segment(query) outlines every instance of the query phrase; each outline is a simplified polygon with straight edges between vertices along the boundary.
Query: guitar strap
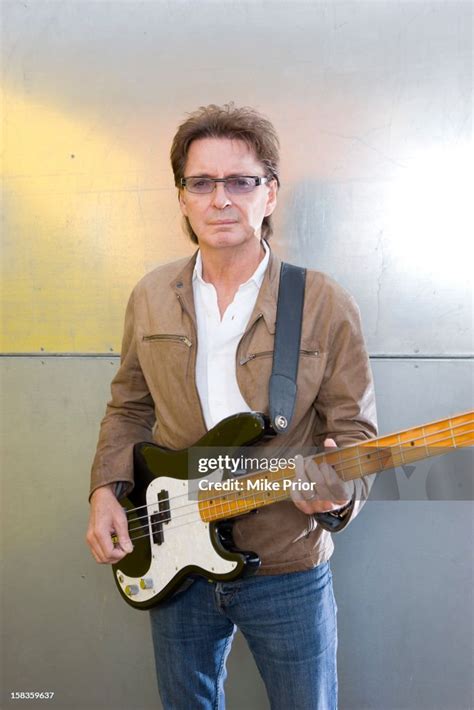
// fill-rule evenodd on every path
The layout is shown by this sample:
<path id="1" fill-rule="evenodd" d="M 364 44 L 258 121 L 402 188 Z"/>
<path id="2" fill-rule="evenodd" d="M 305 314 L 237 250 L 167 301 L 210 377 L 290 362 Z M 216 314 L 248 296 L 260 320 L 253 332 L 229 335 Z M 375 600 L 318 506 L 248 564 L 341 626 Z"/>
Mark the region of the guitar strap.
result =
<path id="1" fill-rule="evenodd" d="M 306 269 L 283 262 L 281 269 L 277 307 L 277 314 L 272 372 L 269 385 L 269 399 L 270 421 L 273 428 L 277 433 L 285 433 L 288 429 L 293 415 L 297 389 L 296 383 L 299 359 L 303 313 Z M 313 514 L 318 524 L 324 529 L 330 532 L 339 532 L 347 525 L 354 505 L 354 498 L 346 506 L 335 511 Z"/>
<path id="2" fill-rule="evenodd" d="M 293 415 L 297 389 L 297 378 L 299 359 L 304 300 L 306 269 L 286 263 L 282 263 L 280 275 L 272 372 L 269 383 L 269 408 L 271 425 L 277 433 L 285 433 L 288 429 Z"/>

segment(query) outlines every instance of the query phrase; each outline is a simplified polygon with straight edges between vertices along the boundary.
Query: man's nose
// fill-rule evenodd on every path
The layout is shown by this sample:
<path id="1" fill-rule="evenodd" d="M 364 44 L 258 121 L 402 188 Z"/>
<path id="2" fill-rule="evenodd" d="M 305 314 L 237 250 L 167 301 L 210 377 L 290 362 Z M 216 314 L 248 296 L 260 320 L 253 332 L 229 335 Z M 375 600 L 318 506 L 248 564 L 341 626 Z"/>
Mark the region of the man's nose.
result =
<path id="1" fill-rule="evenodd" d="M 216 208 L 221 209 L 232 203 L 226 191 L 225 187 L 225 183 L 215 183 L 214 189 L 212 193 L 212 203 Z"/>

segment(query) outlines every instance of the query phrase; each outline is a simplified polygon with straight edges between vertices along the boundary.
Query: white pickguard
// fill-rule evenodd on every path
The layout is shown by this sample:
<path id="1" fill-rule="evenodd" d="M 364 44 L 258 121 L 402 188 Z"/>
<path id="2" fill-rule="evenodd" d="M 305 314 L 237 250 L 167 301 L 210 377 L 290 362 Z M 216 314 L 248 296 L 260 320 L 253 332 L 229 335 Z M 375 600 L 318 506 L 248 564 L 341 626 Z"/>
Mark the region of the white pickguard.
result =
<path id="1" fill-rule="evenodd" d="M 148 487 L 146 494 L 149 516 L 159 512 L 158 495 L 160 491 L 165 490 L 169 493 L 170 521 L 162 525 L 164 540 L 160 545 L 153 542 L 150 534 L 152 558 L 149 569 L 143 577 L 129 577 L 120 571 L 116 572 L 117 580 L 124 593 L 137 603 L 145 602 L 158 595 L 180 570 L 190 565 L 197 566 L 212 574 L 226 574 L 236 569 L 238 562 L 222 558 L 212 544 L 209 531 L 209 523 L 202 522 L 198 507 L 198 501 L 190 499 L 188 482 L 169 477 L 162 476 L 151 483 Z M 149 587 L 143 589 L 140 583 L 143 579 Z M 127 586 L 132 594 L 126 592 Z M 196 490 L 195 483 L 192 491 Z"/>

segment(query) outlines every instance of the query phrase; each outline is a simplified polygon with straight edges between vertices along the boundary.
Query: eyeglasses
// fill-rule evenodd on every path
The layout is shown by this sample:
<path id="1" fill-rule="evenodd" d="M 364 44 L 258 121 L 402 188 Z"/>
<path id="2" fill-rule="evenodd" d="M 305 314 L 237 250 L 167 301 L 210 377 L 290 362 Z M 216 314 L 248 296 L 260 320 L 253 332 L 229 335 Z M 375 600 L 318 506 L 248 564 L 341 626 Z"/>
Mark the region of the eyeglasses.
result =
<path id="1" fill-rule="evenodd" d="M 193 177 L 181 178 L 180 183 L 181 187 L 186 188 L 189 192 L 197 194 L 209 194 L 214 191 L 216 183 L 224 183 L 225 190 L 231 194 L 245 194 L 253 191 L 258 186 L 269 182 L 271 178 L 255 176 L 234 176 L 221 179 L 216 179 L 205 177 Z"/>

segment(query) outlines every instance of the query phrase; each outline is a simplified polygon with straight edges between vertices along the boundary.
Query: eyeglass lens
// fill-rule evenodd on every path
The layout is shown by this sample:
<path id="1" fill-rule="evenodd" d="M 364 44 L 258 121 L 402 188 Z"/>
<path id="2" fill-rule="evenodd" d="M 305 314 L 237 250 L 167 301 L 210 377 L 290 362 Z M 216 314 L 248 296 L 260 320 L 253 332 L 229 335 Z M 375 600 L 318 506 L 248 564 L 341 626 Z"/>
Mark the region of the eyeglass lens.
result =
<path id="1" fill-rule="evenodd" d="M 258 183 L 258 178 L 246 176 L 235 176 L 237 177 L 226 178 L 224 181 L 225 188 L 229 193 L 236 194 L 248 193 L 254 189 Z M 211 193 L 214 189 L 216 182 L 213 178 L 191 177 L 186 179 L 186 187 L 191 192 L 201 194 Z"/>

